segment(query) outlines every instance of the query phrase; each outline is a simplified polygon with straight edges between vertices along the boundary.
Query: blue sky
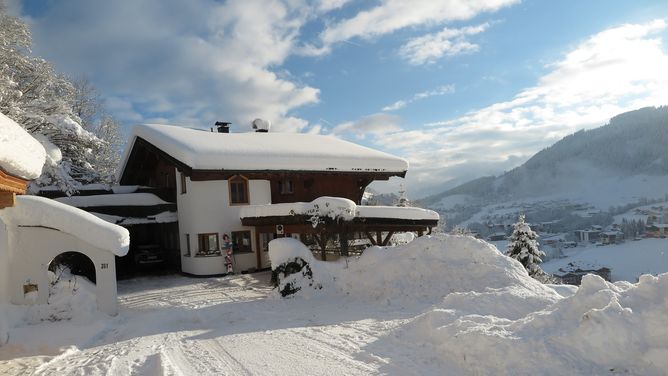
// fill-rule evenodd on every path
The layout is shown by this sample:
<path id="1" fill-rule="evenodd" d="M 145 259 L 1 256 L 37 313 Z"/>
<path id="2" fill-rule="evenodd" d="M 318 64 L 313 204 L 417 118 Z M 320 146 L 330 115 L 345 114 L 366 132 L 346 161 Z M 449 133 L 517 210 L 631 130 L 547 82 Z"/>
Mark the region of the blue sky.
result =
<path id="1" fill-rule="evenodd" d="M 35 53 L 53 62 L 61 73 L 87 76 L 105 99 L 109 111 L 126 125 L 143 122 L 160 122 L 207 128 L 216 120 L 230 120 L 235 131 L 246 131 L 254 117 L 271 119 L 275 131 L 331 134 L 407 158 L 412 163 L 405 184 L 411 196 L 418 197 L 482 175 L 497 174 L 518 165 L 540 149 L 581 128 L 600 126 L 617 113 L 648 105 L 668 105 L 668 58 L 665 41 L 668 34 L 668 3 L 664 1 L 431 0 L 397 1 L 304 0 L 228 1 L 196 0 L 185 2 L 176 0 L 114 1 L 91 0 L 13 1 L 11 8 L 32 23 Z M 375 186 L 381 190 L 395 190 L 398 180 L 387 186 Z"/>

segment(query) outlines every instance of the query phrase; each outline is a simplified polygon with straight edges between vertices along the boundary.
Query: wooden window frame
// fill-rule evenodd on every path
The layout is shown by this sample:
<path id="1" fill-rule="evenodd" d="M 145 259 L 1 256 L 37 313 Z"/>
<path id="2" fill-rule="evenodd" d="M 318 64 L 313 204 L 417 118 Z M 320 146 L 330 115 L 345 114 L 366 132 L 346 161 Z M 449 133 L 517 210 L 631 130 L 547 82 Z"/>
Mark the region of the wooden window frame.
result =
<path id="1" fill-rule="evenodd" d="M 229 206 L 233 206 L 242 205 L 247 205 L 250 203 L 249 186 L 249 179 L 242 175 L 236 175 L 231 177 L 228 180 Z M 245 202 L 234 202 L 233 198 L 233 194 L 232 185 L 240 181 L 242 181 L 244 185 Z"/>
<path id="2" fill-rule="evenodd" d="M 294 194 L 294 184 L 292 180 L 290 179 L 284 179 L 278 181 L 278 190 L 279 194 L 284 195 L 289 195 Z M 286 189 L 286 188 L 286 187 L 290 189 Z"/>
<path id="3" fill-rule="evenodd" d="M 194 257 L 221 256 L 219 233 L 215 232 L 216 233 L 198 233 L 198 250 Z M 209 241 L 209 237 L 215 234 L 217 249 L 212 251 L 208 249 Z M 202 249 L 206 246 L 207 249 Z"/>
<path id="4" fill-rule="evenodd" d="M 243 254 L 254 253 L 253 249 L 252 234 L 250 230 L 242 230 L 238 231 L 232 231 L 230 235 L 230 239 L 232 243 L 233 253 L 236 254 Z M 243 240 L 243 234 L 248 234 L 249 245 L 247 250 L 241 250 L 237 241 L 239 233 L 241 235 Z"/>
<path id="5" fill-rule="evenodd" d="M 181 194 L 185 194 L 187 193 L 186 176 L 183 172 L 180 172 L 180 185 L 181 183 L 180 192 Z"/>

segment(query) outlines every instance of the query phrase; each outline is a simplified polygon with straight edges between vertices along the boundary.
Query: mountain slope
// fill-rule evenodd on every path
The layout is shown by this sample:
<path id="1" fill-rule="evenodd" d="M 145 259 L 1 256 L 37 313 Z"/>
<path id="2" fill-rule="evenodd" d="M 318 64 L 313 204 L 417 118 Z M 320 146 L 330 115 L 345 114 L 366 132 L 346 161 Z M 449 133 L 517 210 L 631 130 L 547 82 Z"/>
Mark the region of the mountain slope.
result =
<path id="1" fill-rule="evenodd" d="M 444 192 L 421 200 L 421 204 L 428 207 L 447 211 L 456 206 L 468 208 L 466 213 L 486 205 L 527 198 L 554 197 L 596 201 L 599 191 L 601 195 L 599 202 L 590 202 L 599 206 L 611 201 L 610 206 L 620 200 L 618 196 L 606 200 L 605 191 L 622 191 L 629 198 L 645 196 L 655 190 L 657 197 L 662 197 L 668 190 L 663 180 L 668 181 L 668 105 L 657 108 L 645 108 L 621 114 L 612 118 L 608 124 L 595 129 L 579 131 L 562 139 L 551 146 L 539 152 L 522 165 L 500 176 L 479 178 Z"/>

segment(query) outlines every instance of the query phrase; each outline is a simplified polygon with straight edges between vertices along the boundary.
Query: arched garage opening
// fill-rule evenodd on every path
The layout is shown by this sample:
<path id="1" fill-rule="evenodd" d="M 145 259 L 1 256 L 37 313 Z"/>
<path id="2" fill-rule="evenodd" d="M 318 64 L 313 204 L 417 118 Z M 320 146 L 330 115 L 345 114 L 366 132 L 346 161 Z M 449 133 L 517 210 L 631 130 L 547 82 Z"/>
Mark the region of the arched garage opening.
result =
<path id="1" fill-rule="evenodd" d="M 74 251 L 67 251 L 69 252 L 64 252 L 56 256 L 48 265 L 48 270 L 56 275 L 57 278 L 65 274 L 71 274 L 75 276 L 84 277 L 93 283 L 96 283 L 96 277 L 95 266 L 92 260 L 87 256 L 82 253 Z"/>

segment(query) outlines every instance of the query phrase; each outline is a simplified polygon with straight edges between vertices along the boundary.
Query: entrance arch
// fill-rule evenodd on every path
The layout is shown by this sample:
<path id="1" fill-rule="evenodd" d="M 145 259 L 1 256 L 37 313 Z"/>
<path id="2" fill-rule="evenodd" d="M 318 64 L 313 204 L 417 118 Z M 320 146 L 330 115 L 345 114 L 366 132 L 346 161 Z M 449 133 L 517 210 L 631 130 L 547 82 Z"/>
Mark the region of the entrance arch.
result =
<path id="1" fill-rule="evenodd" d="M 61 272 L 61 268 L 67 268 L 74 275 L 87 278 L 92 283 L 96 284 L 96 274 L 94 262 L 89 257 L 82 253 L 77 251 L 67 251 L 55 256 L 46 268 L 57 275 Z"/>
<path id="2" fill-rule="evenodd" d="M 75 254 L 82 259 L 89 259 L 95 276 L 97 308 L 101 311 L 114 316 L 117 312 L 117 294 L 115 270 L 115 257 L 113 253 L 102 249 L 68 233 L 51 228 L 39 226 L 20 226 L 16 229 L 15 238 L 18 252 L 12 253 L 11 268 L 12 304 L 44 304 L 48 303 L 49 283 L 48 270 L 53 260 L 64 255 Z"/>

